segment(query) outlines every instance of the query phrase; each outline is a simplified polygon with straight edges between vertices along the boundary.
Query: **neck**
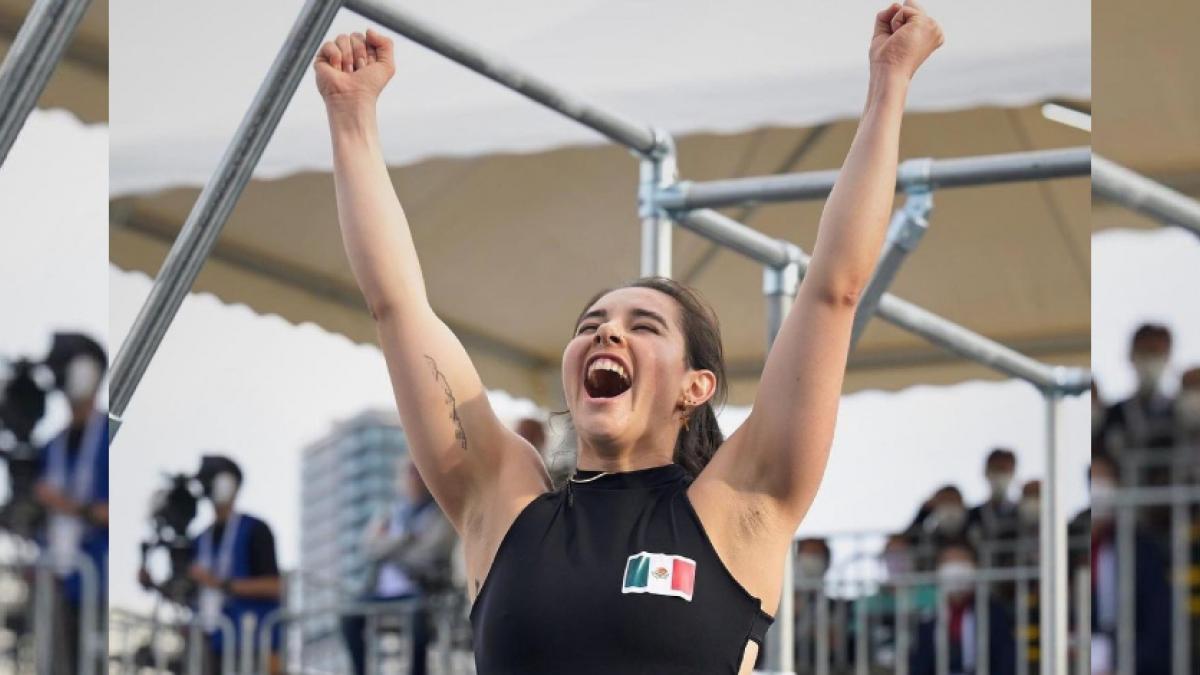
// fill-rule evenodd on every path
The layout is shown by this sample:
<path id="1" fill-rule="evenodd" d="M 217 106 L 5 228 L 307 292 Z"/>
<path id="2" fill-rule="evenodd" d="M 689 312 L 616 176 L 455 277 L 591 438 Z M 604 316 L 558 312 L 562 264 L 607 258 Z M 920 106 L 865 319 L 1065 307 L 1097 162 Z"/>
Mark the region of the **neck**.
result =
<path id="1" fill-rule="evenodd" d="M 608 443 L 592 441 L 580 434 L 578 438 L 578 446 L 577 466 L 578 470 L 594 470 L 610 472 L 620 472 L 640 470 L 669 464 L 673 462 L 678 427 L 666 425 L 655 433 L 648 433 L 631 444 Z"/>
<path id="2" fill-rule="evenodd" d="M 601 454 L 581 443 L 577 464 L 578 470 L 587 470 L 609 472 L 623 472 L 641 470 L 661 466 L 672 463 L 673 459 L 672 452 L 628 452 L 612 455 Z"/>
<path id="3" fill-rule="evenodd" d="M 76 429 L 85 427 L 91 417 L 94 408 L 92 403 L 89 399 L 89 401 L 76 404 L 72 406 L 72 417 L 71 426 Z"/>
<path id="4" fill-rule="evenodd" d="M 233 512 L 232 504 L 215 506 L 216 521 L 222 523 L 227 522 L 231 516 Z"/>

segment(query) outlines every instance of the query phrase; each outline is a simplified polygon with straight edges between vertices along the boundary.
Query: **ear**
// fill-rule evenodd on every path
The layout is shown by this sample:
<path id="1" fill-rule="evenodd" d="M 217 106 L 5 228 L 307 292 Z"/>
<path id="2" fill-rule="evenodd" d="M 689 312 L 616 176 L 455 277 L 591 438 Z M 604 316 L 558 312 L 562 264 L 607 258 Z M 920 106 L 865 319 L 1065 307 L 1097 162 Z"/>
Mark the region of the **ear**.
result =
<path id="1" fill-rule="evenodd" d="M 686 376 L 685 385 L 683 393 L 684 398 L 693 401 L 696 406 L 706 403 L 716 393 L 717 378 L 712 371 L 704 369 L 689 371 Z"/>

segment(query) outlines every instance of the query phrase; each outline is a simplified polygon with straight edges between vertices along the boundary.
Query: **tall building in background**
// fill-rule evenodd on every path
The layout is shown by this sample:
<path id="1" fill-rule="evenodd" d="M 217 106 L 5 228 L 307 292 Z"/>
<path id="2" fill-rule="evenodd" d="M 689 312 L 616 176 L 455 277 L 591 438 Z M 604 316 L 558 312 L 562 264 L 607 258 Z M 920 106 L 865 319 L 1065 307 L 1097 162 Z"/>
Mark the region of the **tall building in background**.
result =
<path id="1" fill-rule="evenodd" d="M 302 453 L 300 578 L 293 580 L 291 600 L 307 608 L 323 608 L 353 602 L 361 591 L 368 569 L 361 547 L 362 536 L 369 519 L 396 499 L 394 469 L 397 458 L 408 454 L 408 445 L 397 415 L 393 412 L 366 411 L 336 425 L 328 434 L 304 448 Z M 345 658 L 337 620 L 324 618 L 305 623 L 303 627 L 304 663 L 318 668 L 331 667 L 336 671 Z"/>

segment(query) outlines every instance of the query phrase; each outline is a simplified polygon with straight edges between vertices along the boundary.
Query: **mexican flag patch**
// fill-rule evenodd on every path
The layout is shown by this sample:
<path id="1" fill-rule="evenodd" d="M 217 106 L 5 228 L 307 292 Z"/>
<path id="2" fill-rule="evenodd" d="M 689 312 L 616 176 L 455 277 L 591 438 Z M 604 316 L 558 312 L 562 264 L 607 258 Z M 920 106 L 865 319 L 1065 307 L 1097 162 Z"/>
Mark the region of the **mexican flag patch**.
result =
<path id="1" fill-rule="evenodd" d="M 692 598 L 694 587 L 696 562 L 683 556 L 658 553 L 651 553 L 643 551 L 629 557 L 625 568 L 621 593 L 647 593 L 680 597 L 690 602 Z"/>

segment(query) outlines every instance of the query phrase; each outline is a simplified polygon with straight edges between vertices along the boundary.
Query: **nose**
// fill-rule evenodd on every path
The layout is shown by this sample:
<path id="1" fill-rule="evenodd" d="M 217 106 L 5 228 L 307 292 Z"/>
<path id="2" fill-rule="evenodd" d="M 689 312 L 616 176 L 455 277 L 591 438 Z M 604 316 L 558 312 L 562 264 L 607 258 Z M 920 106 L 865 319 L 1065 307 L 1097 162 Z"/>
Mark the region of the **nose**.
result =
<path id="1" fill-rule="evenodd" d="M 611 341 L 614 344 L 619 344 L 621 340 L 620 336 L 613 327 L 611 323 L 605 323 L 600 326 L 594 335 L 594 341 L 598 344 L 604 344 Z"/>

